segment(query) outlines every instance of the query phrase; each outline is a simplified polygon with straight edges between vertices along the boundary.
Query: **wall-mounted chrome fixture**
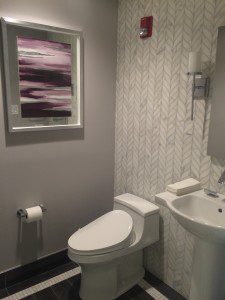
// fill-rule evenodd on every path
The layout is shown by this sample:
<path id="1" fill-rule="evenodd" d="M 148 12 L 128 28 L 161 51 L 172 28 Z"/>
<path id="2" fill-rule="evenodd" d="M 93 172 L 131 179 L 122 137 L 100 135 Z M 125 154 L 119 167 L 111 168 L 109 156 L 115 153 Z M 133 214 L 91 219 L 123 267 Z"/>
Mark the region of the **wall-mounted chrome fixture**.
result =
<path id="1" fill-rule="evenodd" d="M 201 63 L 201 57 L 199 52 L 190 52 L 189 55 L 189 64 L 188 71 L 187 75 L 192 76 L 193 76 L 192 93 L 192 97 L 191 116 L 191 120 L 193 120 L 194 116 L 194 101 L 196 100 L 200 100 L 207 99 L 209 91 L 209 77 L 206 76 L 202 74 Z"/>
<path id="2" fill-rule="evenodd" d="M 31 209 L 29 208 L 30 209 L 19 209 L 17 212 L 17 217 L 23 221 L 27 220 L 28 224 L 30 221 L 28 219 L 30 216 L 28 214 L 27 210 Z M 42 212 L 41 214 L 45 212 L 48 210 L 41 204 L 42 205 L 39 205 L 35 207 L 32 208 L 32 209 L 38 207 L 39 207 L 39 211 L 41 208 L 41 212 Z M 39 218 L 39 216 L 34 216 L 34 217 L 35 220 Z M 31 218 L 32 219 L 33 216 L 31 216 Z"/>
<path id="3" fill-rule="evenodd" d="M 224 184 L 225 182 L 225 172 L 224 170 L 220 177 L 218 181 L 219 184 Z"/>

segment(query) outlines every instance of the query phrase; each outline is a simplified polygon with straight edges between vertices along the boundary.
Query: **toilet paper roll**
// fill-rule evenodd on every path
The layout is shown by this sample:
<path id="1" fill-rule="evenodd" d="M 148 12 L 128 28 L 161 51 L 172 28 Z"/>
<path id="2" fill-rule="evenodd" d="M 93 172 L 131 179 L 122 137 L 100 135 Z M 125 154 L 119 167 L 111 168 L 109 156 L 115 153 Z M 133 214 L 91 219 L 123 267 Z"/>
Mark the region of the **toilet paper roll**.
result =
<path id="1" fill-rule="evenodd" d="M 34 206 L 36 207 L 27 208 L 26 211 L 27 215 L 25 221 L 27 223 L 29 223 L 37 221 L 42 219 L 43 214 L 42 210 L 40 206 Z"/>

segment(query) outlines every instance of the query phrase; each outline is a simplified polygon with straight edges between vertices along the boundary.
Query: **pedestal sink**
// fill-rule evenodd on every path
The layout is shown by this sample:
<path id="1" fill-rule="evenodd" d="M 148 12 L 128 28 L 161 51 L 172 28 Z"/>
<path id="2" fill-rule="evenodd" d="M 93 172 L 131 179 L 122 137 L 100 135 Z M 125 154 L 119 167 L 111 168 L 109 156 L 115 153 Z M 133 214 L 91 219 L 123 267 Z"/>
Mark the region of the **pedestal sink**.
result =
<path id="1" fill-rule="evenodd" d="M 156 195 L 156 202 L 169 208 L 175 219 L 187 230 L 193 234 L 196 238 L 194 254 L 192 279 L 191 282 L 190 300 L 225 300 L 225 195 L 218 194 L 219 198 L 214 198 L 205 194 L 203 190 L 202 190 L 181 196 L 177 196 L 169 192 L 167 192 Z"/>

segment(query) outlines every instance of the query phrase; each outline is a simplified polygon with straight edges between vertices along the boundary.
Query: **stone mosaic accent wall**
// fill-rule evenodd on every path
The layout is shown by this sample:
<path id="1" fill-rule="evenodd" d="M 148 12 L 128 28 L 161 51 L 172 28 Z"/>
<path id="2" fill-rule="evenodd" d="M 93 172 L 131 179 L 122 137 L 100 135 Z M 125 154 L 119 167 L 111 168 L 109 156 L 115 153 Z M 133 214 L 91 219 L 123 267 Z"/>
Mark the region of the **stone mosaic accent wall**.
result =
<path id="1" fill-rule="evenodd" d="M 115 194 L 130 192 L 154 202 L 154 195 L 165 190 L 167 184 L 181 180 L 191 176 L 201 181 L 203 186 L 220 191 L 217 181 L 225 166 L 225 162 L 214 158 L 207 156 L 207 144 L 210 115 L 210 100 L 205 104 L 204 100 L 196 102 L 194 121 L 190 121 L 191 107 L 191 79 L 186 76 L 188 65 L 188 55 L 190 51 L 202 51 L 203 69 L 211 78 L 210 98 L 212 92 L 218 27 L 225 24 L 225 0 L 119 0 L 118 32 L 117 100 L 116 121 Z M 193 237 L 176 222 L 167 209 L 161 207 L 161 241 L 148 248 L 145 254 L 145 261 L 147 269 L 164 280 L 168 284 L 188 298 L 190 288 L 191 268 L 193 253 Z M 154 15 L 154 25 L 152 39 L 142 40 L 138 37 L 140 17 Z M 220 188 L 221 193 L 225 190 Z"/>

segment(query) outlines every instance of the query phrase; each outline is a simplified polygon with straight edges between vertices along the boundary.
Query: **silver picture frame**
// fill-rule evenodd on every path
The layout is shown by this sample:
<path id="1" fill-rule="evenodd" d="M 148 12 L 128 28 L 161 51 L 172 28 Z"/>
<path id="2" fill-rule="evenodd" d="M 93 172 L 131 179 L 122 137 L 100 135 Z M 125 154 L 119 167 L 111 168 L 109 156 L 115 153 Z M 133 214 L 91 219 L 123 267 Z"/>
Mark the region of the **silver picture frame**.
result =
<path id="1" fill-rule="evenodd" d="M 83 128 L 83 47 L 83 40 L 82 31 L 77 31 L 69 29 L 65 29 L 51 26 L 17 20 L 11 18 L 6 17 L 1 18 L 2 36 L 2 42 L 3 54 L 5 90 L 7 109 L 8 128 L 9 132 L 39 131 L 46 130 L 70 129 L 77 128 Z M 21 113 L 19 83 L 18 60 L 17 51 L 15 41 L 18 35 L 31 37 L 44 34 L 51 37 L 51 40 L 69 43 L 71 43 L 72 54 L 72 64 L 71 71 L 73 80 L 72 85 L 75 89 L 73 87 L 72 112 L 71 117 L 67 117 L 22 118 Z"/>

